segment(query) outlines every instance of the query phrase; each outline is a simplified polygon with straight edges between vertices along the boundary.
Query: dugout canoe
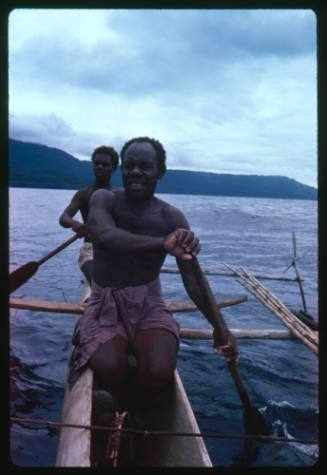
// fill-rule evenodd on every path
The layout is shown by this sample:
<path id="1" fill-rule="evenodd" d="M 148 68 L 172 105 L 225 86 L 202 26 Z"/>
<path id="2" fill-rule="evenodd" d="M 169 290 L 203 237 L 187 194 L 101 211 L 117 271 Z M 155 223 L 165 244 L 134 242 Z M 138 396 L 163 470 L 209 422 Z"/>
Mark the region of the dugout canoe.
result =
<path id="1" fill-rule="evenodd" d="M 66 384 L 62 413 L 62 423 L 66 425 L 61 427 L 56 462 L 56 467 L 98 467 L 98 461 L 94 444 L 100 431 L 87 429 L 94 423 L 92 415 L 95 409 L 93 405 L 94 397 L 94 384 L 92 369 L 86 369 L 71 389 Z M 212 467 L 210 457 L 202 437 L 189 437 L 165 435 L 149 436 L 144 437 L 145 443 L 144 460 L 138 458 L 135 466 L 178 467 Z M 163 414 L 158 415 L 159 420 L 164 421 L 164 431 L 174 433 L 199 433 L 200 431 L 194 414 L 178 371 L 175 370 L 169 401 Z M 126 436 L 121 446 L 124 457 L 129 449 L 132 436 Z M 118 466 L 131 466 L 130 463 L 118 457 Z M 89 290 L 85 287 L 81 302 L 84 302 Z M 133 429 L 133 422 L 123 427 Z M 67 425 L 82 426 L 87 427 L 67 427 Z M 131 368 L 133 365 L 133 360 L 131 360 Z M 150 449 L 146 452 L 146 446 Z"/>

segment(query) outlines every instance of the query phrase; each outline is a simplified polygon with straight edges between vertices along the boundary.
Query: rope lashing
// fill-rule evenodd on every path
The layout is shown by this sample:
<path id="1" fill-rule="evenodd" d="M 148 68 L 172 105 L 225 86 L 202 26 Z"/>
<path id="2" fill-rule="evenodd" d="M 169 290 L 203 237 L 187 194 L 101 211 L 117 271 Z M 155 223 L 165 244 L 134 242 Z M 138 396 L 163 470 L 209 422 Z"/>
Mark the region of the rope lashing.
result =
<path id="1" fill-rule="evenodd" d="M 125 418 L 128 412 L 126 411 L 120 414 L 116 411 L 113 423 L 114 423 L 113 430 L 109 434 L 107 444 L 105 457 L 107 461 L 110 461 L 111 465 L 115 468 L 118 464 L 118 460 L 120 444 L 123 430 L 122 428 L 124 423 Z"/>
<path id="2" fill-rule="evenodd" d="M 156 431 L 132 429 L 125 429 L 121 428 L 119 432 L 124 433 L 139 434 L 145 437 L 149 435 L 158 436 L 169 436 L 192 437 L 212 438 L 229 439 L 251 439 L 260 441 L 275 442 L 295 443 L 310 444 L 315 445 L 320 442 L 316 439 L 290 438 L 283 437 L 256 435 L 234 434 L 223 434 L 212 431 L 210 433 L 206 432 L 191 433 L 187 432 L 182 432 Z M 93 430 L 114 431 L 116 427 L 102 426 L 71 424 L 45 420 L 39 420 L 15 417 L 10 417 L 11 422 L 31 424 L 40 424 L 50 426 L 73 428 L 80 429 Z"/>

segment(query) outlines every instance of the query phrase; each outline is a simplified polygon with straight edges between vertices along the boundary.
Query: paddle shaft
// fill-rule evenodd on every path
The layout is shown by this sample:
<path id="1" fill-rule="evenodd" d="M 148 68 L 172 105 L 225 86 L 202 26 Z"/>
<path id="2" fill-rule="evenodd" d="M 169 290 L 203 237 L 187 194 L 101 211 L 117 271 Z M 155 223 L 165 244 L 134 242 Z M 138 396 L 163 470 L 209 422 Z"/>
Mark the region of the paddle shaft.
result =
<path id="1" fill-rule="evenodd" d="M 243 406 L 247 408 L 251 406 L 251 404 L 250 400 L 240 376 L 235 361 L 233 361 L 227 363 L 231 374 L 239 394 L 239 396 L 243 404 Z"/>
<path id="2" fill-rule="evenodd" d="M 196 257 L 193 257 L 191 261 L 191 266 L 202 295 L 204 298 L 204 304 L 207 309 L 209 319 L 213 326 L 218 330 L 220 341 L 219 340 L 220 345 L 226 345 L 228 342 L 228 338 L 227 334 L 228 330 L 225 322 L 221 313 L 217 310 L 217 306 L 215 302 L 215 298 L 210 287 L 208 282 L 205 276 L 202 271 L 198 261 Z"/>
<path id="3" fill-rule="evenodd" d="M 206 302 L 210 320 L 219 333 L 221 339 L 220 344 L 225 346 L 228 342 L 227 332 L 228 330 L 222 315 L 217 309 L 214 296 L 208 282 L 201 269 L 198 260 L 194 256 L 191 262 L 192 269 L 195 275 L 197 283 Z M 251 405 L 249 398 L 237 368 L 235 360 L 231 362 L 228 362 L 228 366 L 242 402 L 245 407 L 250 407 Z"/>
<path id="4" fill-rule="evenodd" d="M 68 246 L 80 237 L 78 234 L 76 234 L 72 236 L 66 241 L 59 246 L 43 257 L 39 260 L 37 262 L 38 266 L 39 266 L 52 257 Z"/>

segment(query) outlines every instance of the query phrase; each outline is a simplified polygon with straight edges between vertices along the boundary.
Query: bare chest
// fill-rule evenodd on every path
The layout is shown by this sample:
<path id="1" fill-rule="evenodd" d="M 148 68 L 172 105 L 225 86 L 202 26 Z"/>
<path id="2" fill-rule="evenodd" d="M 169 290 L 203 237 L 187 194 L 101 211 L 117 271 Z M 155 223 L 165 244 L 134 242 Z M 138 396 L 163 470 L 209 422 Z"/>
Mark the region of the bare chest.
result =
<path id="1" fill-rule="evenodd" d="M 169 224 L 163 214 L 161 209 L 159 207 L 152 210 L 142 211 L 135 211 L 121 207 L 117 207 L 114 212 L 113 215 L 117 226 L 128 231 L 133 233 L 153 236 L 158 237 L 163 237 L 170 233 Z"/>

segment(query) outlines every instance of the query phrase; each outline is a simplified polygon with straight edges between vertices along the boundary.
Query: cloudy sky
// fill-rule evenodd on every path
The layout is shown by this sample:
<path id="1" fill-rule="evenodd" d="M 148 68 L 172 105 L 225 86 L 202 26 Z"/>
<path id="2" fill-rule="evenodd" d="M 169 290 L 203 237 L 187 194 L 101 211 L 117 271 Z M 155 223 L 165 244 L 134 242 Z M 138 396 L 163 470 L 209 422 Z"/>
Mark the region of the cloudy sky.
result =
<path id="1" fill-rule="evenodd" d="M 102 144 L 115 146 L 119 152 L 126 139 L 146 135 L 159 139 L 167 150 L 167 164 L 169 168 L 240 174 L 284 175 L 309 185 L 317 186 L 317 92 L 316 17 L 312 10 L 63 10 L 15 9 L 9 16 L 9 111 L 10 137 L 57 147 L 80 159 L 89 159 L 94 148 Z"/>

